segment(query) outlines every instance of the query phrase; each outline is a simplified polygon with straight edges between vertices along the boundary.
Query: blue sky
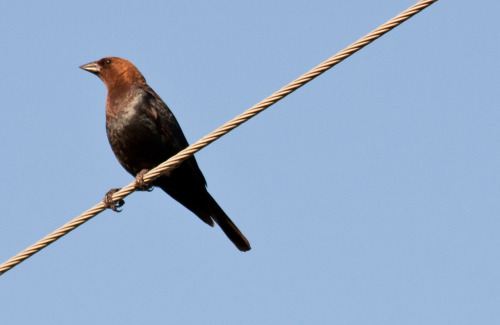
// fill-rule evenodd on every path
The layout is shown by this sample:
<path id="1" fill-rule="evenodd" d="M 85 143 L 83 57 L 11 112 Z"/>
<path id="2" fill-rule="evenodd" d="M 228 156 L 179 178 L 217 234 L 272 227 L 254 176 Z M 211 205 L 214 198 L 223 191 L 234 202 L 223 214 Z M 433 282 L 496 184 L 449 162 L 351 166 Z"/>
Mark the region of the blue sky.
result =
<path id="1" fill-rule="evenodd" d="M 0 306 L 2 324 L 306 324 L 496 324 L 500 319 L 500 203 L 500 187 L 499 22 L 500 4 L 492 2 L 482 7 L 468 0 L 440 1 L 196 155 L 211 193 L 251 242 L 252 250 L 247 253 L 238 252 L 218 228 L 211 228 L 160 190 L 128 196 L 122 213 L 104 212 L 0 277 Z M 307 1 L 136 2 L 90 1 L 79 4 L 65 1 L 39 2 L 6 2 L 0 11 L 2 77 L 0 81 L 2 108 L 0 112 L 1 176 L 0 259 L 1 263 L 100 201 L 109 188 L 125 186 L 133 180 L 116 161 L 107 142 L 104 125 L 105 87 L 99 79 L 77 67 L 106 56 L 121 56 L 133 62 L 176 115 L 188 139 L 192 143 L 415 3 L 411 1 Z"/>

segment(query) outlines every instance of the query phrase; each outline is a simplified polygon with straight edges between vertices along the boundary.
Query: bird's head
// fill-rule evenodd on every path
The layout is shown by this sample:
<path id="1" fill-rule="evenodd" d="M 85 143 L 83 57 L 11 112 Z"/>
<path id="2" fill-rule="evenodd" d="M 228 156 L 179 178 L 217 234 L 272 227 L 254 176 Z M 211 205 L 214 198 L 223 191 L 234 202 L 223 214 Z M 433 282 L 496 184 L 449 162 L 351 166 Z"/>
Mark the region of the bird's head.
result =
<path id="1" fill-rule="evenodd" d="M 104 82 L 108 89 L 135 83 L 146 83 L 145 79 L 141 73 L 130 61 L 116 57 L 107 57 L 96 61 L 80 66 L 81 69 L 88 71 L 96 75 Z"/>

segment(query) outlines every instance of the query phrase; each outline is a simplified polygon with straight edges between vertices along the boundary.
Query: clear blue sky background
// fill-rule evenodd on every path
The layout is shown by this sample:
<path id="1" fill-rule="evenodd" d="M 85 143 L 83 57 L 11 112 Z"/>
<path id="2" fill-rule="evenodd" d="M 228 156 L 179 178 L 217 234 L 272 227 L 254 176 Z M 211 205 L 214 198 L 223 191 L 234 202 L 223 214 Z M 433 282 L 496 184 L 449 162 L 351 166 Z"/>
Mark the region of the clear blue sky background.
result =
<path id="1" fill-rule="evenodd" d="M 251 241 L 253 249 L 247 253 L 238 252 L 218 228 L 210 228 L 160 190 L 130 195 L 120 215 L 108 210 L 0 277 L 0 318 L 2 324 L 496 324 L 500 323 L 500 108 L 498 97 L 500 86 L 499 3 L 457 0 L 438 2 L 246 124 L 196 154 L 212 194 Z M 100 80 L 77 66 L 107 56 L 121 56 L 135 63 L 177 116 L 188 139 L 192 143 L 413 4 L 415 0 L 355 1 L 144 1 L 133 3 L 100 0 L 76 3 L 67 1 L 5 1 L 0 12 L 1 43 L 0 114 L 1 175 L 0 262 L 4 261 L 100 201 L 109 188 L 124 186 L 132 181 L 113 156 L 105 135 L 105 87 Z"/>

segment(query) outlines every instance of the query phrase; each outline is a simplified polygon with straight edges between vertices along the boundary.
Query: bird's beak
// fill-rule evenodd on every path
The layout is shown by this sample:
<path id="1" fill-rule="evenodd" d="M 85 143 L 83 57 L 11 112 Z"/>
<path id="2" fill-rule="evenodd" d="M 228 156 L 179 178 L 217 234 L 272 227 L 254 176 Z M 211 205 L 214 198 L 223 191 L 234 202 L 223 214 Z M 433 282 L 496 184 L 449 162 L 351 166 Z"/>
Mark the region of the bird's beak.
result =
<path id="1" fill-rule="evenodd" d="M 97 62 L 90 62 L 92 63 L 85 64 L 79 67 L 82 69 L 90 72 L 97 75 L 100 71 L 100 67 Z"/>

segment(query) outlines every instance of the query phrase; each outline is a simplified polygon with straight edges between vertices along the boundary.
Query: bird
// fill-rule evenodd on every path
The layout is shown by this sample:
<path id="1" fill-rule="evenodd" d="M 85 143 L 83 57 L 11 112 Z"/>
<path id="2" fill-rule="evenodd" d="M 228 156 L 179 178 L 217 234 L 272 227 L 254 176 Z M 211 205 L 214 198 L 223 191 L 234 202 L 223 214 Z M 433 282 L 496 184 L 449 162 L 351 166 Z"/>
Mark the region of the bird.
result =
<path id="1" fill-rule="evenodd" d="M 189 145 L 183 132 L 175 117 L 169 108 L 156 92 L 149 86 L 141 72 L 128 60 L 117 57 L 108 57 L 80 66 L 80 68 L 96 75 L 102 80 L 107 88 L 106 113 L 106 133 L 113 152 L 121 165 L 139 181 L 145 173 L 185 148 Z M 208 192 L 206 181 L 194 157 L 191 156 L 175 168 L 162 175 L 153 181 L 151 185 L 161 189 L 192 212 L 207 224 L 213 227 L 215 221 L 227 236 L 240 251 L 247 251 L 251 249 L 250 243 Z"/>

